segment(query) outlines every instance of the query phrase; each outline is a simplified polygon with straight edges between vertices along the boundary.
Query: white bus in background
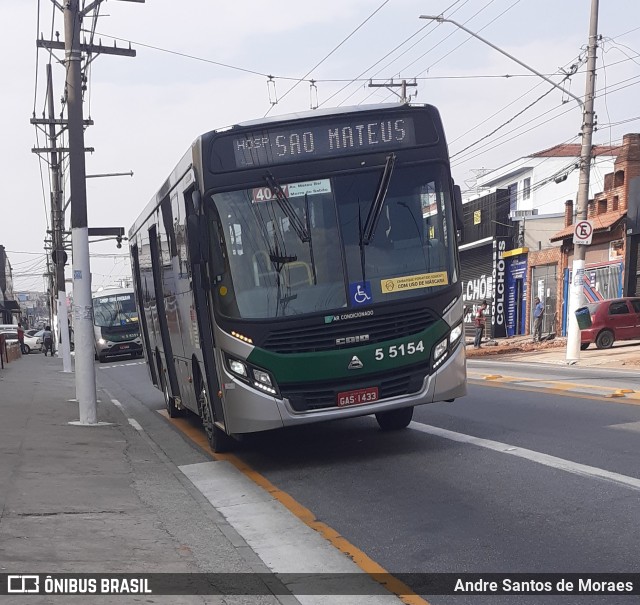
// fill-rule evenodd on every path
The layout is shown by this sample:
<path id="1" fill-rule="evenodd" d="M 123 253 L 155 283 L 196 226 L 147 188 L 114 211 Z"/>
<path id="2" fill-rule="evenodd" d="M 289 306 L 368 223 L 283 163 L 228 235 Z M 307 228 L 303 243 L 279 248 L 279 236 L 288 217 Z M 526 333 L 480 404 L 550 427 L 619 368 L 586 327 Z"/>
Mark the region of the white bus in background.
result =
<path id="1" fill-rule="evenodd" d="M 109 357 L 124 356 L 141 357 L 143 353 L 134 290 L 130 288 L 112 288 L 102 290 L 93 294 L 94 329 L 95 351 L 96 358 L 103 364 Z"/>

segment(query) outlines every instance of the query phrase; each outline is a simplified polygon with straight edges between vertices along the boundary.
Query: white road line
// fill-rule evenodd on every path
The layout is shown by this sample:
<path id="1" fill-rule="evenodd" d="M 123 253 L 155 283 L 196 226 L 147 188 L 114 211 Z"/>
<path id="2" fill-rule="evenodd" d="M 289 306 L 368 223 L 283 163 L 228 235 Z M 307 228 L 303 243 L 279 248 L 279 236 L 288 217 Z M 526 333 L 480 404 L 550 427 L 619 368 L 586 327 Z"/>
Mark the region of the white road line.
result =
<path id="1" fill-rule="evenodd" d="M 631 488 L 635 490 L 640 490 L 640 479 L 608 471 L 595 467 L 585 465 L 531 450 L 499 442 L 476 437 L 412 421 L 408 427 L 418 431 L 454 441 L 486 448 L 497 452 L 522 458 L 550 467 L 584 477 L 600 479 Z"/>
<path id="2" fill-rule="evenodd" d="M 118 400 L 111 398 L 111 402 L 122 411 L 125 415 L 126 417 L 126 414 L 123 406 Z"/>
<path id="3" fill-rule="evenodd" d="M 138 432 L 144 432 L 144 430 L 142 427 L 135 419 L 128 417 L 127 419 L 130 425 L 134 427 Z"/>
<path id="4" fill-rule="evenodd" d="M 610 425 L 607 427 L 609 428 L 621 430 L 626 430 L 636 432 L 640 432 L 640 420 L 635 422 L 626 423 Z"/>
<path id="5" fill-rule="evenodd" d="M 324 605 L 329 602 L 335 605 L 359 605 L 364 602 L 361 595 L 335 595 L 336 581 L 332 574 L 348 573 L 362 583 L 362 595 L 367 595 L 365 603 L 372 605 L 388 605 L 401 603 L 399 598 L 391 594 L 361 570 L 353 561 L 298 518 L 268 492 L 260 487 L 227 461 L 215 461 L 179 466 L 180 470 L 189 478 L 194 485 L 226 519 L 274 574 L 310 574 L 320 591 L 325 590 L 327 595 L 334 595 L 329 599 L 321 595 L 296 595 L 297 600 L 304 605 Z"/>
<path id="6" fill-rule="evenodd" d="M 114 398 L 107 392 L 107 394 L 110 398 L 111 402 L 121 411 L 127 420 L 130 425 L 140 433 L 144 433 L 145 432 L 142 426 L 134 419 L 128 416 L 124 407 L 119 401 Z"/>

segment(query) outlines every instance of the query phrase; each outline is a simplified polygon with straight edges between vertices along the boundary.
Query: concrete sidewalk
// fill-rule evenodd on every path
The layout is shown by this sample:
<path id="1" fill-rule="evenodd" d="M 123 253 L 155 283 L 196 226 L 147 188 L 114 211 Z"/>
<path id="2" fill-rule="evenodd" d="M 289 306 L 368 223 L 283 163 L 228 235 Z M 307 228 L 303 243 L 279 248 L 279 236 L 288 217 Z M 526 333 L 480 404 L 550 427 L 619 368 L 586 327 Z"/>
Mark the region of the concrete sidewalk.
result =
<path id="1" fill-rule="evenodd" d="M 0 573 L 19 574 L 80 573 L 167 573 L 164 583 L 169 586 L 177 573 L 211 573 L 208 587 L 225 596 L 81 596 L 81 603 L 160 603 L 175 604 L 210 603 L 272 605 L 323 605 L 328 602 L 343 605 L 392 605 L 402 602 L 356 565 L 351 555 L 341 550 L 280 503 L 268 489 L 258 485 L 229 462 L 209 456 L 156 413 L 155 404 L 147 405 L 113 381 L 108 386 L 100 379 L 98 412 L 99 426 L 70 425 L 79 416 L 73 374 L 63 374 L 61 359 L 28 354 L 0 371 Z M 69 603 L 69 596 L 34 596 L 22 597 L 0 597 L 1 603 Z M 350 591 L 342 595 L 344 576 L 350 579 Z M 224 594 L 231 584 L 233 595 Z M 240 590 L 251 594 L 235 596 Z M 199 575 L 193 581 L 206 581 Z"/>
<path id="2" fill-rule="evenodd" d="M 533 343 L 530 336 L 495 340 L 483 343 L 481 350 L 474 349 L 472 344 L 467 343 L 466 353 L 468 359 L 523 361 L 559 365 L 566 365 L 566 338 L 559 337 L 553 340 L 539 343 Z M 584 351 L 580 351 L 580 358 L 575 365 L 583 367 L 600 367 L 640 372 L 640 341 L 620 341 L 614 343 L 613 348 L 600 350 L 593 345 Z"/>
<path id="3" fill-rule="evenodd" d="M 234 530 L 166 456 L 128 422 L 119 409 L 108 401 L 99 404 L 99 419 L 112 425 L 92 427 L 70 425 L 78 416 L 73 374 L 63 374 L 61 360 L 41 355 L 28 355 L 6 366 L 0 373 L 0 570 L 6 573 L 209 572 L 248 573 L 269 571 Z M 152 597 L 152 601 L 138 597 L 81 597 L 82 602 L 116 603 L 140 601 L 159 603 L 298 603 L 293 597 L 256 596 Z M 66 603 L 69 597 L 28 597 L 28 603 Z M 3 597 L 3 603 L 24 603 L 25 597 Z"/>

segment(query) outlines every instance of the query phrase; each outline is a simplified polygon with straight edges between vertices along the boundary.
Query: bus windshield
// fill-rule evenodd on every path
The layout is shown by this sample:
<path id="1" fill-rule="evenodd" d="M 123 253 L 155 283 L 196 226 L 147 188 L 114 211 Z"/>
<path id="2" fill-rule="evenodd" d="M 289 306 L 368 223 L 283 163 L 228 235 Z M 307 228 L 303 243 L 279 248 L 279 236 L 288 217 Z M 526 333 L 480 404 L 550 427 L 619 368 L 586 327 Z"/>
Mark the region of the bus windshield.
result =
<path id="1" fill-rule="evenodd" d="M 321 312 L 420 296 L 437 291 L 456 281 L 453 226 L 450 206 L 448 173 L 440 163 L 396 168 L 388 174 L 386 196 L 379 196 L 382 168 L 346 175 L 294 182 L 214 194 L 212 198 L 214 206 L 208 209 L 213 232 L 218 232 L 224 245 L 224 265 L 216 271 L 214 290 L 218 310 L 226 316 L 240 318 L 270 318 Z M 383 203 L 370 217 L 371 206 L 376 197 Z M 362 233 L 368 222 L 367 237 Z"/>
<path id="2" fill-rule="evenodd" d="M 133 294 L 113 294 L 108 296 L 101 296 L 93 299 L 94 317 L 94 322 L 96 326 L 106 328 L 132 324 L 138 322 L 138 315 Z"/>

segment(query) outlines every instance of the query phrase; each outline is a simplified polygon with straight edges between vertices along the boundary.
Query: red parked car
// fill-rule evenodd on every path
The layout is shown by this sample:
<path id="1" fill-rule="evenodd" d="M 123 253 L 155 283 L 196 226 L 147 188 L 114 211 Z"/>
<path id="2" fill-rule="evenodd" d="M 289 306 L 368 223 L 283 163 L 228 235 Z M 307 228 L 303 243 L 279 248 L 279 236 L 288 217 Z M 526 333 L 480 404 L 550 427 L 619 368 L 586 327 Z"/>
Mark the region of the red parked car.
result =
<path id="1" fill-rule="evenodd" d="M 588 348 L 591 343 L 595 343 L 598 349 L 606 349 L 611 347 L 616 340 L 631 340 L 640 339 L 640 298 L 634 297 L 626 297 L 586 304 L 591 317 L 592 327 L 581 330 L 581 350 Z"/>

